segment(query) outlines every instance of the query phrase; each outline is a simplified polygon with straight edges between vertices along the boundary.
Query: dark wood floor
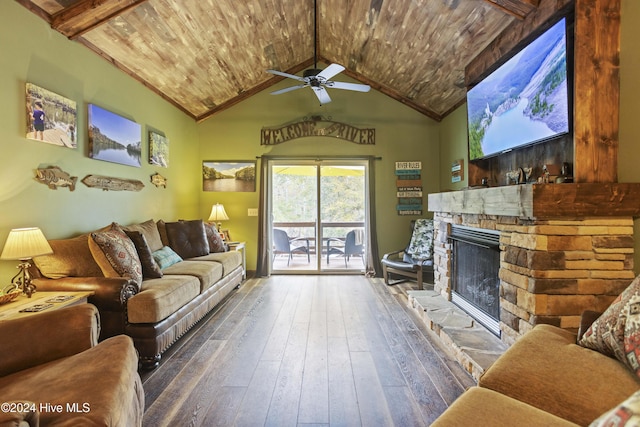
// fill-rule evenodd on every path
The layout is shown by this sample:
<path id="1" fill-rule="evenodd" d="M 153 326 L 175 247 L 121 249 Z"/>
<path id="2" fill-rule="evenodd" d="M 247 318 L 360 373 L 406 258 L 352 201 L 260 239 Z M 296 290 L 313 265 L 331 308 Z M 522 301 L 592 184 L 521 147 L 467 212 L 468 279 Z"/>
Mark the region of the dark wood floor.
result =
<path id="1" fill-rule="evenodd" d="M 144 418 L 144 426 L 292 426 L 313 425 L 336 426 L 427 426 L 474 381 L 439 346 L 429 331 L 416 320 L 405 304 L 406 298 L 400 287 L 386 287 L 380 279 L 367 279 L 362 276 L 273 276 L 269 278 L 247 280 L 215 313 L 206 318 L 165 356 L 159 368 L 143 375 L 147 409 Z"/>

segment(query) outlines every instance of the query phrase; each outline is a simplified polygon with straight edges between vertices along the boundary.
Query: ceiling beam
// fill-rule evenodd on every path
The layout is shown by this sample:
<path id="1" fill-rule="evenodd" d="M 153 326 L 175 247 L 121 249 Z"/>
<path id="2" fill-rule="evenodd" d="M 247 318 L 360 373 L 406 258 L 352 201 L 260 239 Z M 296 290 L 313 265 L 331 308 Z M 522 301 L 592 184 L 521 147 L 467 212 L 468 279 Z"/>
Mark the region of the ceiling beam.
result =
<path id="1" fill-rule="evenodd" d="M 540 0 L 484 0 L 488 3 L 508 14 L 513 16 L 522 21 L 529 13 L 538 8 Z"/>
<path id="2" fill-rule="evenodd" d="M 51 24 L 52 28 L 58 31 L 70 39 L 76 39 L 85 33 L 97 27 L 148 0 L 81 0 L 73 5 L 51 16 Z"/>

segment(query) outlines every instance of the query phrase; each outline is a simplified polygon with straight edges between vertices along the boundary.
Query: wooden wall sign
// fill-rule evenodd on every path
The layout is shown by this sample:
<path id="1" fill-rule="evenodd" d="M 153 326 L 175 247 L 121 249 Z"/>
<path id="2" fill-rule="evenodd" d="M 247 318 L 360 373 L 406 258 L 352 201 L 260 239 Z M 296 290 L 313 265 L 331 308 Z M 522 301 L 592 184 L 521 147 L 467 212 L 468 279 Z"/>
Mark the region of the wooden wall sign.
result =
<path id="1" fill-rule="evenodd" d="M 397 208 L 398 215 L 422 215 L 422 189 L 423 191 L 421 176 L 421 162 L 410 162 L 395 162 L 395 168 L 396 182 L 398 203 Z"/>
<path id="2" fill-rule="evenodd" d="M 314 136 L 322 136 L 338 138 L 358 144 L 371 145 L 375 144 L 375 128 L 365 128 L 361 129 L 351 125 L 334 121 L 317 116 L 309 118 L 304 118 L 300 121 L 273 128 L 263 128 L 261 131 L 261 145 L 274 145 L 300 138 Z"/>
<path id="3" fill-rule="evenodd" d="M 85 185 L 91 188 L 99 188 L 105 191 L 109 190 L 116 191 L 139 191 L 145 186 L 142 182 L 138 180 L 116 178 L 96 175 L 88 175 L 81 180 Z"/>

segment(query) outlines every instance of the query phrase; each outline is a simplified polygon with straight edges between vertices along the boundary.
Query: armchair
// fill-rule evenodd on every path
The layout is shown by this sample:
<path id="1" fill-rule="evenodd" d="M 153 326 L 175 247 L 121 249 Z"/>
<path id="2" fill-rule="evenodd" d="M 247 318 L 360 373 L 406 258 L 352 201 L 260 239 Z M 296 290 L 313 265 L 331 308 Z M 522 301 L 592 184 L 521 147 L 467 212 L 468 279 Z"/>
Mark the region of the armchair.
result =
<path id="1" fill-rule="evenodd" d="M 430 278 L 433 282 L 433 241 L 434 231 L 433 220 L 429 219 L 419 219 L 411 222 L 412 236 L 409 243 L 405 249 L 384 254 L 381 262 L 383 270 L 383 277 L 386 285 L 395 285 L 410 280 L 416 280 L 419 289 L 423 289 L 423 282 L 425 273 L 430 275 Z M 401 278 L 394 278 L 394 276 L 401 276 Z"/>
<path id="2" fill-rule="evenodd" d="M 273 229 L 274 247 L 274 257 L 278 254 L 284 254 L 288 255 L 287 266 L 290 262 L 294 253 L 306 253 L 309 263 L 310 261 L 310 250 L 309 239 L 302 238 L 290 239 L 286 231 L 275 228 Z M 292 245 L 292 242 L 298 242 L 301 241 L 306 241 L 306 246 L 296 246 Z"/>
<path id="3" fill-rule="evenodd" d="M 0 394 L 5 402 L 24 402 L 15 408 L 16 412 L 0 414 L 0 425 L 77 425 L 112 425 L 141 426 L 144 407 L 144 394 L 140 377 L 138 373 L 138 357 L 131 338 L 121 335 L 110 338 L 98 343 L 100 324 L 98 310 L 91 304 L 81 304 L 19 318 L 0 321 L 0 335 L 3 341 L 3 348 L 11 350 L 0 352 Z M 57 411 L 47 410 L 46 404 L 61 405 L 63 409 Z"/>

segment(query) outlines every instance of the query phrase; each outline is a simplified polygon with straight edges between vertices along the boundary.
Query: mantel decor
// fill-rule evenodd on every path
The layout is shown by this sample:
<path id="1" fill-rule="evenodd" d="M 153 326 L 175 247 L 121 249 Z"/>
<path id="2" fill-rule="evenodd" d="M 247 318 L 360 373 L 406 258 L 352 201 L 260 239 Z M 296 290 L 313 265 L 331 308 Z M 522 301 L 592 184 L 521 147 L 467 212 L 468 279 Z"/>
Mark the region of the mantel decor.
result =
<path id="1" fill-rule="evenodd" d="M 375 128 L 360 128 L 347 124 L 334 121 L 330 117 L 326 118 L 319 116 L 305 117 L 298 121 L 271 128 L 263 128 L 261 131 L 261 145 L 274 145 L 300 138 L 315 136 L 322 136 L 342 139 L 356 144 L 371 145 L 375 145 Z"/>

